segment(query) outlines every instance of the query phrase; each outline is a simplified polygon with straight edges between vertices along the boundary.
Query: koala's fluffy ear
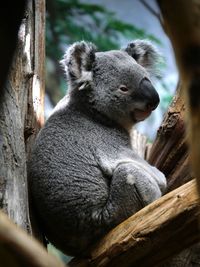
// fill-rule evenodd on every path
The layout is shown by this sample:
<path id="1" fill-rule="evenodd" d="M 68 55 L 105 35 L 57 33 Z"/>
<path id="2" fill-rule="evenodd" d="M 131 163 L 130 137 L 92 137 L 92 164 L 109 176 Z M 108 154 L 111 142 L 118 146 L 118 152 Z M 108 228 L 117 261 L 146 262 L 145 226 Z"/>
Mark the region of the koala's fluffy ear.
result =
<path id="1" fill-rule="evenodd" d="M 95 60 L 95 56 L 96 48 L 92 43 L 88 43 L 84 41 L 80 41 L 82 42 L 77 42 L 70 46 L 67 50 L 61 63 L 64 67 L 67 75 L 68 80 L 71 82 L 72 86 L 74 86 L 81 90 L 87 87 L 92 79 L 92 67 Z"/>
<path id="2" fill-rule="evenodd" d="M 159 72 L 157 68 L 158 63 L 161 61 L 161 56 L 155 47 L 149 41 L 145 40 L 136 40 L 134 41 L 129 43 L 125 49 L 121 49 L 125 51 L 137 61 L 137 63 L 144 67 L 149 73 L 151 75 L 155 76 L 159 76 Z"/>

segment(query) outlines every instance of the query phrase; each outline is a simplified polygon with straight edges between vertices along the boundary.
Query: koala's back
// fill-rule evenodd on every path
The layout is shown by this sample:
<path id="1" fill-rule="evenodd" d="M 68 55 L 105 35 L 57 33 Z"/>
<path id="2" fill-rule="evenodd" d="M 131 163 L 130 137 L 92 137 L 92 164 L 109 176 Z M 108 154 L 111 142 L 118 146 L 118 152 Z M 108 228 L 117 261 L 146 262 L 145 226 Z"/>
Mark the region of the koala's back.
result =
<path id="1" fill-rule="evenodd" d="M 87 247 L 90 242 L 97 238 L 102 230 L 98 220 L 96 221 L 92 214 L 98 209 L 103 208 L 108 198 L 110 178 L 104 174 L 99 166 L 99 161 L 97 151 L 99 148 L 105 154 L 111 155 L 117 153 L 120 144 L 126 146 L 130 145 L 127 137 L 122 130 L 103 125 L 72 108 L 67 110 L 57 112 L 50 117 L 45 126 L 41 131 L 38 137 L 32 154 L 32 158 L 29 164 L 29 178 L 33 201 L 37 213 L 48 239 L 64 252 L 74 255 L 81 253 L 81 249 Z M 105 232 L 110 229 L 104 228 Z M 75 249 L 72 245 L 75 244 Z"/>

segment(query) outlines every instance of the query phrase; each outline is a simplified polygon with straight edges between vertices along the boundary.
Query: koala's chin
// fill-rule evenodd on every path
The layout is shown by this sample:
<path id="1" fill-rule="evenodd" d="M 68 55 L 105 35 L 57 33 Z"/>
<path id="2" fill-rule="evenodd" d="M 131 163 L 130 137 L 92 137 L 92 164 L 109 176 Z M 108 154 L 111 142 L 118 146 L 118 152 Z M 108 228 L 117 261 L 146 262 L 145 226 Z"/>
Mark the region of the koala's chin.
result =
<path id="1" fill-rule="evenodd" d="M 131 117 L 132 117 L 134 122 L 136 123 L 144 120 L 151 115 L 152 111 L 153 110 L 148 109 L 150 110 L 142 110 L 136 109 L 132 112 L 131 113 Z"/>

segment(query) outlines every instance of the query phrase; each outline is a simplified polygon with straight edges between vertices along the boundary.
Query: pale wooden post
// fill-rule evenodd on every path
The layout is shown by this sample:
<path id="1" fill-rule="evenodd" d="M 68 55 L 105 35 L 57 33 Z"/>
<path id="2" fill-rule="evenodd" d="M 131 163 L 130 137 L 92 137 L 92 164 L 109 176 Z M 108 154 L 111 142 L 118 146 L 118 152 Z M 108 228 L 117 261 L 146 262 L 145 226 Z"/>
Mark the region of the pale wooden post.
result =
<path id="1" fill-rule="evenodd" d="M 28 0 L 27 6 L 23 20 L 19 31 L 17 47 L 12 65 L 10 69 L 10 73 L 4 88 L 4 93 L 1 99 L 0 112 L 0 203 L 0 208 L 4 210 L 13 221 L 27 231 L 31 233 L 31 227 L 29 217 L 28 201 L 27 178 L 26 162 L 28 153 L 39 128 L 43 122 L 44 82 L 44 58 L 45 52 L 44 48 L 45 28 L 45 0 Z"/>

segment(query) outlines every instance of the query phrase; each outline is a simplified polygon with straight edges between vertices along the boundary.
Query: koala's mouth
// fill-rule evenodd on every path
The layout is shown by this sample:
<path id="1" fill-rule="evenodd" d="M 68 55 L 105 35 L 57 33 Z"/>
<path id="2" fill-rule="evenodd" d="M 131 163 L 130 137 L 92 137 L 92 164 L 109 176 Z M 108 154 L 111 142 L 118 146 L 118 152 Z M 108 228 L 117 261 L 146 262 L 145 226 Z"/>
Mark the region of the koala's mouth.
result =
<path id="1" fill-rule="evenodd" d="M 131 116 L 133 119 L 133 120 L 138 122 L 141 121 L 145 120 L 145 119 L 151 115 L 152 109 L 142 110 L 139 109 L 135 109 L 135 110 L 131 112 Z"/>

